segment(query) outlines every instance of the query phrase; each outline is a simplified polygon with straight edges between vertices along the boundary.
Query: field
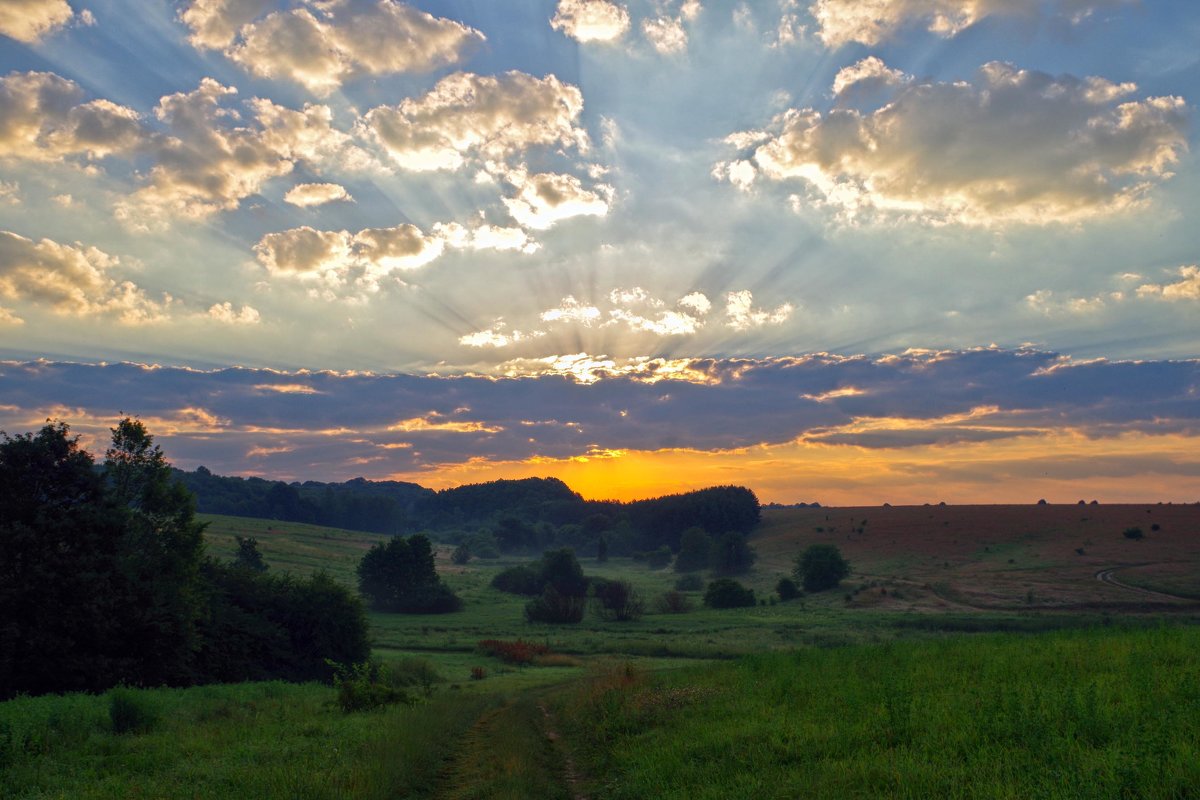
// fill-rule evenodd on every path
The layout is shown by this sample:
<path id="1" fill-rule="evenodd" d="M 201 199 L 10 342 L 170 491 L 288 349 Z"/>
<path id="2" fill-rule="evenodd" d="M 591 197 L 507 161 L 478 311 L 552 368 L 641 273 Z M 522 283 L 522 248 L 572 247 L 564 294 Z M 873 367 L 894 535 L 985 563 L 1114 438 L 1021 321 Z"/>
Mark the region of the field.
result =
<path id="1" fill-rule="evenodd" d="M 384 711 L 344 714 L 335 706 L 333 689 L 317 685 L 245 684 L 178 690 L 124 690 L 145 713 L 145 729 L 117 732 L 111 695 L 20 698 L 0 706 L 0 797 L 431 797 L 1183 797 L 1200 796 L 1200 627 L 1200 505 L 769 508 L 751 540 L 759 560 L 745 581 L 763 601 L 754 608 L 707 610 L 694 590 L 687 614 L 658 613 L 652 601 L 673 586 L 679 575 L 626 559 L 581 560 L 587 574 L 629 579 L 649 602 L 650 612 L 636 622 L 604 622 L 589 614 L 578 626 L 531 625 L 522 619 L 524 600 L 490 588 L 492 575 L 523 557 L 451 565 L 448 546 L 438 547 L 438 570 L 466 603 L 463 612 L 442 616 L 371 614 L 376 656 L 387 663 L 422 658 L 441 676 L 429 697 Z M 320 568 L 353 587 L 355 564 L 380 535 L 234 517 L 206 517 L 209 553 L 232 556 L 235 535 L 255 537 L 271 570 L 304 574 Z M 854 572 L 837 590 L 777 603 L 771 590 L 804 546 L 822 541 L 838 545 Z M 511 666 L 476 650 L 479 639 L 520 639 L 550 646 L 553 666 Z M 1139 526 L 1143 539 L 1123 535 Z"/>

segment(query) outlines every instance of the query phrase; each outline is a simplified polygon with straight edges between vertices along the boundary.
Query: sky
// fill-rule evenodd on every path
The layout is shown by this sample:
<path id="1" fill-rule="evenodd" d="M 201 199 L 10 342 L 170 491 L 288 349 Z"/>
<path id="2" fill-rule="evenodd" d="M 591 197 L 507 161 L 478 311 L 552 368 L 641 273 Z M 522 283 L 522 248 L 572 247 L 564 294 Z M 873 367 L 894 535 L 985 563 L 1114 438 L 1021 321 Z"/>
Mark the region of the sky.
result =
<path id="1" fill-rule="evenodd" d="M 176 466 L 292 480 L 398 479 L 436 488 L 502 478 L 557 476 L 589 498 L 628 499 L 721 484 L 749 485 L 765 503 L 1200 501 L 1200 190 L 1196 114 L 1200 93 L 1200 6 L 1190 0 L 438 0 L 123 0 L 7 0 L 0 8 L 0 428 L 14 435 L 60 418 L 95 452 L 121 415 L 139 415 Z"/>

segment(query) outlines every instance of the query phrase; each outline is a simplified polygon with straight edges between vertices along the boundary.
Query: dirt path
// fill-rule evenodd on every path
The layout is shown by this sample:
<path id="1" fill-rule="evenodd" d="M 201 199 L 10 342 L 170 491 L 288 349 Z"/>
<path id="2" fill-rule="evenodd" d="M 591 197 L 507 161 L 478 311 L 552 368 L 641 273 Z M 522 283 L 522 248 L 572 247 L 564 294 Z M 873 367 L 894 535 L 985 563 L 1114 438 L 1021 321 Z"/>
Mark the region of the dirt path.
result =
<path id="1" fill-rule="evenodd" d="M 564 781 L 569 789 L 572 800 L 590 800 L 581 790 L 582 780 L 575 766 L 573 758 L 562 742 L 562 738 L 557 731 L 553 716 L 544 703 L 538 703 L 538 707 L 542 712 L 545 726 L 544 731 L 547 738 L 558 750 L 562 760 Z"/>
<path id="2" fill-rule="evenodd" d="M 1135 564 L 1109 568 L 1098 571 L 1095 576 L 1098 581 L 1126 590 L 1150 596 L 1192 602 L 1192 599 L 1181 596 L 1127 584 L 1115 578 L 1113 574 L 1119 569 L 1141 566 L 1149 566 L 1149 564 Z"/>

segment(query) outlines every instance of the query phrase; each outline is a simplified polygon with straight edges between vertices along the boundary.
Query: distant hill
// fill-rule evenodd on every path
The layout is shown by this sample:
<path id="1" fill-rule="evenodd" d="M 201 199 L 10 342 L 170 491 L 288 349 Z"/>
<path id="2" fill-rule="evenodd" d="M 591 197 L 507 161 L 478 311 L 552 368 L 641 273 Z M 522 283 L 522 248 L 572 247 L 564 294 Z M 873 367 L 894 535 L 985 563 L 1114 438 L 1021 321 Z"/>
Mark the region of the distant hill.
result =
<path id="1" fill-rule="evenodd" d="M 500 480 L 435 491 L 413 483 L 356 479 L 340 483 L 270 481 L 266 479 L 219 476 L 202 466 L 193 472 L 175 471 L 176 476 L 196 495 L 199 512 L 321 525 L 374 533 L 395 534 L 429 530 L 454 541 L 482 537 L 483 546 L 507 550 L 533 550 L 549 546 L 571 546 L 581 550 L 595 548 L 602 537 L 616 555 L 667 546 L 677 549 L 682 530 L 698 526 L 715 535 L 731 531 L 747 534 L 759 521 L 760 505 L 752 490 L 734 486 L 712 487 L 686 493 L 628 503 L 586 500 L 555 477 Z"/>

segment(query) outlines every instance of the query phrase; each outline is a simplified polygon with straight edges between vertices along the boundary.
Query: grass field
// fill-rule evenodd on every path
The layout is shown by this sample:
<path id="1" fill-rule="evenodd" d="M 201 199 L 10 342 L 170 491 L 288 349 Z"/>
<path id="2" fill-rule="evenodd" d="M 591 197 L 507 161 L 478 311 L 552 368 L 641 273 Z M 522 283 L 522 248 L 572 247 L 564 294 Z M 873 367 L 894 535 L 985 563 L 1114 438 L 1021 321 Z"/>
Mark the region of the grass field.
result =
<path id="1" fill-rule="evenodd" d="M 1200 798 L 1200 602 L 1200 530 L 1200 506 L 1079 506 L 769 509 L 751 541 L 760 556 L 754 571 L 740 579 L 766 599 L 797 553 L 811 543 L 834 542 L 855 569 L 839 589 L 791 601 L 723 611 L 704 609 L 697 591 L 687 614 L 656 613 L 652 600 L 673 586 L 679 575 L 625 559 L 581 560 L 586 574 L 626 578 L 650 602 L 651 612 L 635 622 L 604 622 L 590 614 L 577 626 L 534 625 L 523 621 L 524 598 L 499 593 L 488 585 L 496 572 L 529 556 L 451 565 L 449 546 L 437 548 L 439 572 L 466 603 L 462 612 L 443 615 L 370 614 L 377 659 L 426 658 L 445 679 L 415 706 L 346 715 L 336 708 L 331 687 L 274 683 L 124 691 L 144 725 L 125 734 L 114 730 L 113 695 L 22 698 L 0 704 L 0 798 L 374 798 L 907 797 Z M 272 571 L 305 574 L 321 568 L 352 588 L 357 561 L 382 536 L 288 523 L 206 515 L 209 553 L 232 557 L 235 535 L 254 536 Z M 535 640 L 564 655 L 551 667 L 514 667 L 475 651 L 479 639 Z M 1136 542 L 1121 533 L 1136 524 L 1146 535 Z M 1096 580 L 1108 571 L 1125 586 Z"/>

